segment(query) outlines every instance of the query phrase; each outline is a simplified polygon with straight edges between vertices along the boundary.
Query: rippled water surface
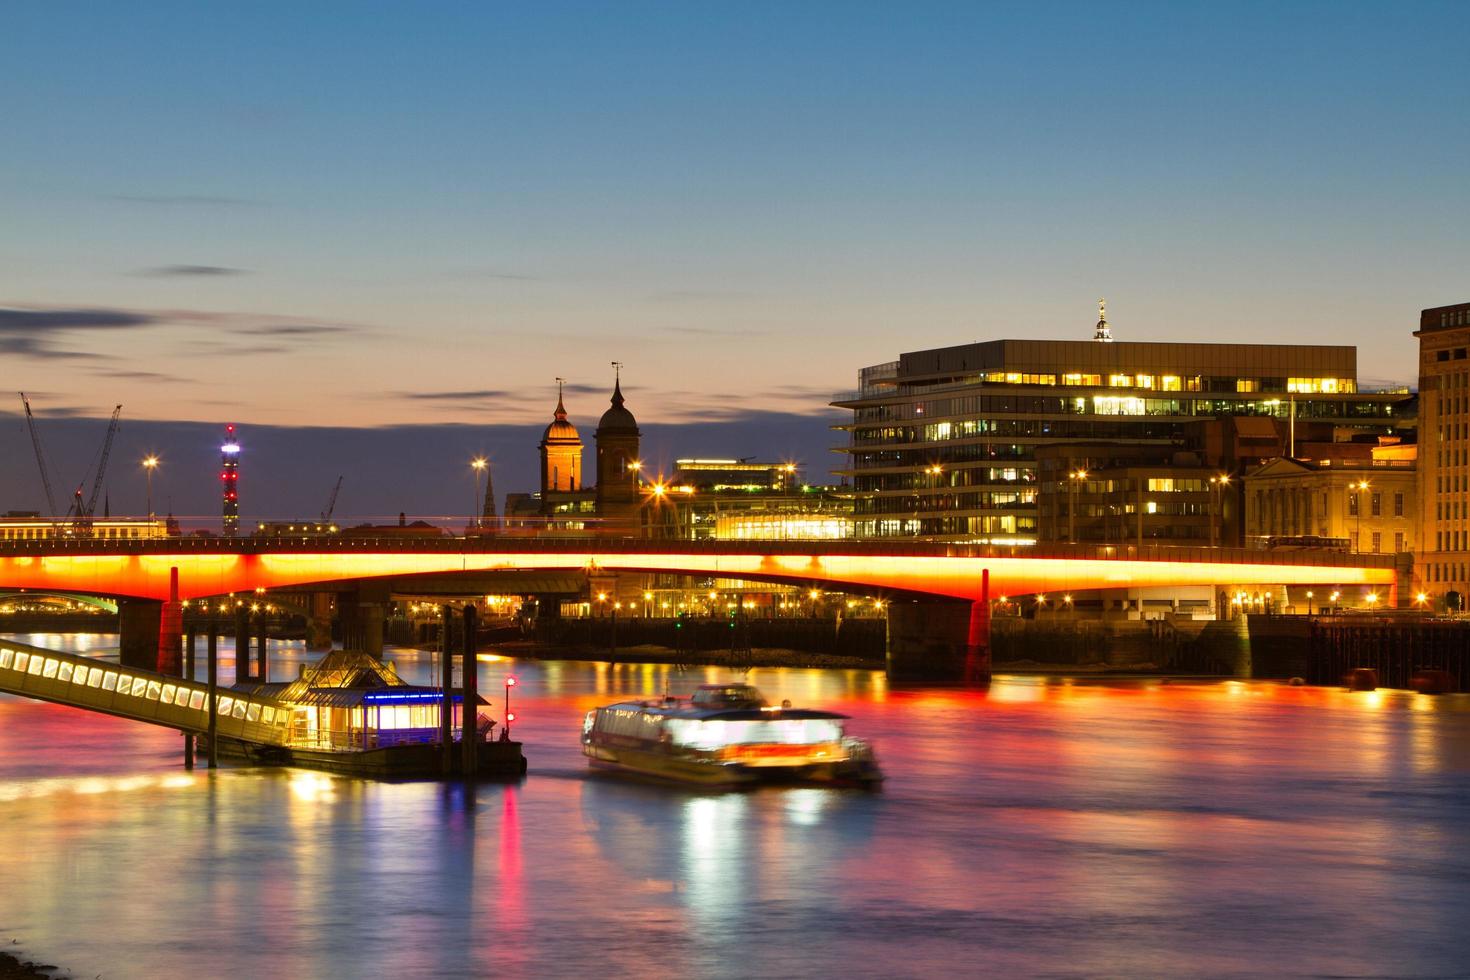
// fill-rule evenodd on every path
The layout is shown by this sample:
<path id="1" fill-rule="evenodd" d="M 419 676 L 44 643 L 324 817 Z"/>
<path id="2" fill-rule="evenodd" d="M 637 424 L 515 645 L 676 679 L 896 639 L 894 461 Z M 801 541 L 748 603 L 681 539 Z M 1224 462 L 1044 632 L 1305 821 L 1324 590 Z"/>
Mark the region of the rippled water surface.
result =
<path id="1" fill-rule="evenodd" d="M 848 712 L 853 732 L 873 737 L 889 779 L 882 793 L 801 788 L 715 795 L 588 775 L 577 742 L 582 712 L 601 702 L 730 678 L 723 670 L 483 659 L 480 684 L 498 718 L 504 675 L 518 676 L 516 736 L 525 740 L 531 775 L 517 786 L 382 784 L 295 770 L 235 768 L 185 773 L 177 733 L 0 695 L 0 940 L 82 976 L 612 976 L 1215 975 L 1470 975 L 1470 699 L 1228 683 L 1091 683 L 1003 677 L 986 693 L 890 689 L 881 674 L 859 671 L 755 670 L 750 676 L 771 698 Z M 20 637 L 43 646 L 104 652 L 112 637 Z M 428 680 L 431 655 L 397 649 L 390 654 L 409 678 Z M 282 647 L 272 670 L 294 676 L 301 649 Z"/>

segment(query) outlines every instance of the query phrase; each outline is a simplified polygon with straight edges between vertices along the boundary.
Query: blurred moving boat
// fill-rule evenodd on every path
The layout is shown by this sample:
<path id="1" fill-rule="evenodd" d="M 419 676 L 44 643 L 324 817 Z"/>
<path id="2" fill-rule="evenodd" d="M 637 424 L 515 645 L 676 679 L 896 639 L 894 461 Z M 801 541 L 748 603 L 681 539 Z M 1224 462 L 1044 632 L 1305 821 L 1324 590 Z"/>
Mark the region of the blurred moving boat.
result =
<path id="1" fill-rule="evenodd" d="M 733 786 L 772 782 L 873 786 L 883 779 L 869 743 L 844 734 L 845 715 L 825 711 L 769 705 L 754 686 L 737 684 L 700 686 L 688 700 L 674 697 L 608 705 L 586 713 L 583 729 L 583 749 L 592 766 L 711 786 Z"/>

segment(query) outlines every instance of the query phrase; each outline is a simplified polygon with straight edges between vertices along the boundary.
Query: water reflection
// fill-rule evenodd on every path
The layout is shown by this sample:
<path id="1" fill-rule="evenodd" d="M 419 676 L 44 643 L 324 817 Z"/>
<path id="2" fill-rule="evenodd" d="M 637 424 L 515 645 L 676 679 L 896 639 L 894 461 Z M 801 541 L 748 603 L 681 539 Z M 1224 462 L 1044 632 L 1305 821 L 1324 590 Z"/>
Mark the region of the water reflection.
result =
<path id="1" fill-rule="evenodd" d="M 588 774 L 577 740 L 581 713 L 598 703 L 729 679 L 728 671 L 646 665 L 515 662 L 490 656 L 478 668 L 496 715 L 505 674 L 519 677 L 516 733 L 527 741 L 532 775 L 517 787 L 371 783 L 310 772 L 243 768 L 183 773 L 177 734 L 50 705 L 0 697 L 0 919 L 27 950 L 82 975 L 373 975 L 440 976 L 682 973 L 695 976 L 976 974 L 1463 974 L 1458 925 L 1470 914 L 1470 699 L 1241 684 L 1095 683 L 1003 678 L 987 693 L 888 688 L 878 673 L 757 669 L 750 678 L 771 697 L 848 712 L 854 733 L 873 738 L 890 781 L 879 795 L 808 787 L 711 794 Z M 115 655 L 115 638 L 31 638 L 27 642 Z M 409 679 L 433 677 L 433 655 L 400 649 L 390 654 Z M 292 677 L 305 651 L 273 648 L 272 674 Z"/>

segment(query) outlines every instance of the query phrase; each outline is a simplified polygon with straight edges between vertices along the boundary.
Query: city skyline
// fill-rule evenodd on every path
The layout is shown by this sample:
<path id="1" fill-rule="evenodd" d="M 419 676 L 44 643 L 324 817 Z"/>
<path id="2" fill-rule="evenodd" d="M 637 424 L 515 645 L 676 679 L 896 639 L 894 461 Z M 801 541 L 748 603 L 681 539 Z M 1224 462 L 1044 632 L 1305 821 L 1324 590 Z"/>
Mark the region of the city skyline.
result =
<path id="1" fill-rule="evenodd" d="M 0 348 L 10 375 L 55 413 L 102 414 L 121 401 L 126 418 L 290 426 L 535 424 L 559 375 L 592 403 L 621 359 L 646 422 L 719 421 L 737 427 L 754 412 L 825 416 L 830 395 L 890 352 L 1010 337 L 1086 338 L 1097 296 L 1106 295 L 1118 339 L 1346 342 L 1360 346 L 1364 382 L 1410 382 L 1416 369 L 1404 335 L 1416 310 L 1460 299 L 1470 213 L 1461 177 L 1470 73 L 1455 47 L 1468 15 L 1456 5 L 1417 4 L 1409 17 L 1366 7 L 1310 4 L 1226 11 L 1066 6 L 1027 11 L 936 5 L 925 16 L 825 5 L 677 13 L 661 7 L 414 10 L 278 7 L 250 20 L 186 5 L 96 9 L 82 22 L 39 8 L 10 14 L 15 74 L 6 98 L 11 137 L 0 193 Z"/>

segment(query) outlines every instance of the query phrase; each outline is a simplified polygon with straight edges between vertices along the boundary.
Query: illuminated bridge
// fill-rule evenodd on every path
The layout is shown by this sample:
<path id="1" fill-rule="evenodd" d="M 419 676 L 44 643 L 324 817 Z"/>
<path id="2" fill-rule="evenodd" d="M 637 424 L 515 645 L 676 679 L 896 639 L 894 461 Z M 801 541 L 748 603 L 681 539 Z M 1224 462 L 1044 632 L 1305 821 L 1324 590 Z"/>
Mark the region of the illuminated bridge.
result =
<path id="1" fill-rule="evenodd" d="M 1050 593 L 1195 587 L 1264 591 L 1289 586 L 1381 589 L 1390 606 L 1398 599 L 1396 572 L 1391 556 L 1112 546 L 1013 548 L 882 541 L 737 541 L 703 542 L 620 539 L 485 537 L 430 539 L 311 538 L 299 540 L 190 538 L 125 541 L 21 541 L 0 543 L 0 588 L 105 596 L 123 600 L 125 635 L 127 606 L 267 590 L 362 594 L 364 606 L 386 602 L 393 594 L 472 595 L 495 591 L 529 594 L 575 592 L 588 574 L 672 574 L 777 583 L 886 597 L 890 604 L 890 636 L 908 629 L 910 620 L 925 633 L 948 629 L 967 634 L 957 643 L 974 647 L 978 628 L 988 633 L 988 598 Z M 962 609 L 969 626 L 945 626 Z"/>

